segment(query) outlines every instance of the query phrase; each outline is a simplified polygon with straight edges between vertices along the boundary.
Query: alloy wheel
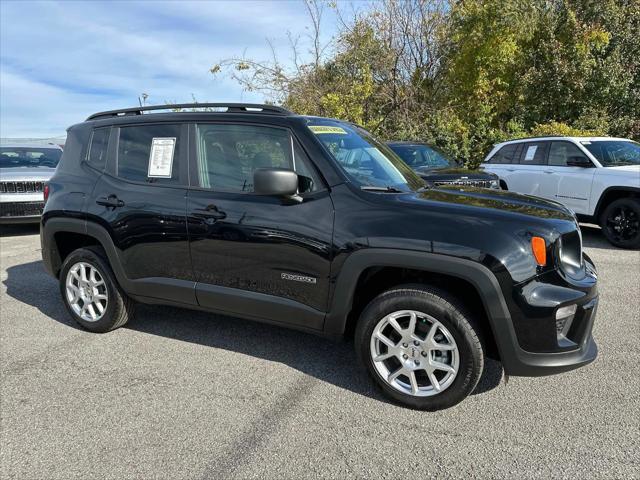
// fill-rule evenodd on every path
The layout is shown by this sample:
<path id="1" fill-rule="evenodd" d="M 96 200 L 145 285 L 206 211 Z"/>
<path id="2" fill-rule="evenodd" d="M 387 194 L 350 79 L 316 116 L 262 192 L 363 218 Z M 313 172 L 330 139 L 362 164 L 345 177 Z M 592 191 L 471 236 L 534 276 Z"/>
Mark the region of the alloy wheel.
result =
<path id="1" fill-rule="evenodd" d="M 372 332 L 370 343 L 370 352 L 374 367 L 382 379 L 393 388 L 405 394 L 422 397 L 436 395 L 447 389 L 453 382 L 458 372 L 460 363 L 458 347 L 450 331 L 441 323 L 431 316 L 421 312 L 410 310 L 392 312 L 379 321 Z"/>
<path id="2" fill-rule="evenodd" d="M 605 226 L 611 236 L 615 241 L 622 242 L 632 240 L 636 238 L 640 232 L 640 219 L 633 209 L 625 205 L 621 205 L 613 209 L 607 218 Z"/>
<path id="3" fill-rule="evenodd" d="M 107 308 L 108 300 L 108 293 L 104 279 L 100 272 L 91 264 L 84 262 L 78 262 L 71 267 L 68 272 L 65 285 L 66 297 L 68 303 L 72 310 L 83 320 L 90 322 L 96 322 L 103 316 Z"/>

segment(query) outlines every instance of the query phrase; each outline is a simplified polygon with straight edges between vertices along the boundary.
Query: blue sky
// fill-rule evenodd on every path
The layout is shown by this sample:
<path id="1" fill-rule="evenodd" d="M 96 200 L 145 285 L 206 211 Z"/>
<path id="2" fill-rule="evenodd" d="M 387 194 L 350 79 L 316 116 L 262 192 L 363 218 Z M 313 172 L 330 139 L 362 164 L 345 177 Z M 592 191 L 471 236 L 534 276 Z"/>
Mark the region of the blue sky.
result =
<path id="1" fill-rule="evenodd" d="M 144 92 L 150 95 L 147 103 L 190 102 L 193 94 L 199 101 L 234 101 L 261 102 L 264 95 L 244 91 L 226 75 L 211 76 L 208 69 L 220 59 L 245 53 L 252 58 L 268 58 L 267 38 L 271 40 L 284 60 L 288 59 L 286 32 L 305 35 L 308 19 L 303 1 L 105 1 L 56 1 L 39 2 L 0 0 L 0 137 L 47 137 L 64 135 L 66 128 L 97 111 L 137 105 L 137 97 Z M 330 12 L 326 12 L 326 35 L 332 35 Z"/>

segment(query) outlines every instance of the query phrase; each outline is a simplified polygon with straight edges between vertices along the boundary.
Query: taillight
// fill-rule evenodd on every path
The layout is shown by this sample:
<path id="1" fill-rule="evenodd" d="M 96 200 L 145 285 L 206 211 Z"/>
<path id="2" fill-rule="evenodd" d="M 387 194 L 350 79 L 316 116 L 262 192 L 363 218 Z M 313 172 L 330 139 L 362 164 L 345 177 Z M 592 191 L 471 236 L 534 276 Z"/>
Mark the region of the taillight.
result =
<path id="1" fill-rule="evenodd" d="M 44 202 L 46 203 L 48 199 L 50 191 L 50 188 L 48 183 L 45 183 L 43 189 Z"/>
<path id="2" fill-rule="evenodd" d="M 546 266 L 546 244 L 545 239 L 541 237 L 533 236 L 531 239 L 531 243 L 532 251 L 536 261 L 539 266 Z"/>

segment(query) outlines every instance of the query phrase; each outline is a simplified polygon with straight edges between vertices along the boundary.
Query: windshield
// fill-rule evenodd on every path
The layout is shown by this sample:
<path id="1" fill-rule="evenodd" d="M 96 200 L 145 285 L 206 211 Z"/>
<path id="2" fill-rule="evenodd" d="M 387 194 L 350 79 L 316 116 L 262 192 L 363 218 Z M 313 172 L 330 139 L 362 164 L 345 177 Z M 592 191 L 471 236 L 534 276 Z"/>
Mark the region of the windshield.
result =
<path id="1" fill-rule="evenodd" d="M 307 120 L 307 125 L 333 157 L 344 170 L 353 182 L 363 188 L 373 187 L 388 188 L 388 191 L 415 191 L 425 186 L 423 180 L 416 174 L 397 156 L 386 146 L 377 141 L 364 130 L 355 126 L 337 121 L 311 118 Z"/>
<path id="2" fill-rule="evenodd" d="M 37 167 L 50 168 L 55 168 L 59 162 L 62 152 L 60 149 L 52 148 L 28 147 L 0 147 L 0 168 L 16 168 L 20 167 L 33 168 Z"/>
<path id="3" fill-rule="evenodd" d="M 427 145 L 415 145 L 393 144 L 389 147 L 413 169 L 429 169 L 451 167 L 457 167 L 456 162 L 446 156 L 441 152 Z"/>
<path id="4" fill-rule="evenodd" d="M 640 144 L 630 141 L 618 141 L 612 140 L 610 141 L 597 141 L 591 142 L 585 141 L 581 142 L 598 161 L 605 167 L 609 167 L 633 165 L 640 165 Z"/>

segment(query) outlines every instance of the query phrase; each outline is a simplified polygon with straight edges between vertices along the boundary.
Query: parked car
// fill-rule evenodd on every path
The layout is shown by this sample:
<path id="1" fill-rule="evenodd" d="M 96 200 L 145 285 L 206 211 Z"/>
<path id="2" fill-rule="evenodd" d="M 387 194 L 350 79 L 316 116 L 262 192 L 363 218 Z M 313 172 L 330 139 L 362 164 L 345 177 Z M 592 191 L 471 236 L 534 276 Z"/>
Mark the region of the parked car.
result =
<path id="1" fill-rule="evenodd" d="M 640 248 L 640 144 L 625 138 L 597 137 L 541 137 L 515 140 L 497 144 L 485 159 L 482 168 L 499 176 L 503 188 L 512 191 L 541 197 L 560 202 L 575 212 L 581 221 L 599 224 L 609 243 L 622 248 Z"/>
<path id="2" fill-rule="evenodd" d="M 598 300 L 595 267 L 582 249 L 577 221 L 568 209 L 557 203 L 507 192 L 463 186 L 430 188 L 405 163 L 363 129 L 339 120 L 300 116 L 275 106 L 236 104 L 152 106 L 98 113 L 71 127 L 60 165 L 52 178 L 41 226 L 42 254 L 46 270 L 58 280 L 62 299 L 71 317 L 89 331 L 106 332 L 124 325 L 134 314 L 135 302 L 172 305 L 203 310 L 272 323 L 338 339 L 353 334 L 359 359 L 386 395 L 413 408 L 436 410 L 457 404 L 475 389 L 488 356 L 500 359 L 508 375 L 535 376 L 569 371 L 595 360 L 598 351 L 591 332 Z M 195 108 L 209 108 L 208 112 L 166 111 Z"/>
<path id="3" fill-rule="evenodd" d="M 447 185 L 463 185 L 499 189 L 500 185 L 498 176 L 492 173 L 478 169 L 468 169 L 438 149 L 425 143 L 415 142 L 390 142 L 386 144 L 429 184 L 434 186 Z"/>
<path id="4" fill-rule="evenodd" d="M 38 222 L 44 206 L 44 192 L 45 184 L 53 174 L 62 154 L 62 150 L 58 145 L 43 146 L 23 145 L 0 145 L 0 223 Z"/>

